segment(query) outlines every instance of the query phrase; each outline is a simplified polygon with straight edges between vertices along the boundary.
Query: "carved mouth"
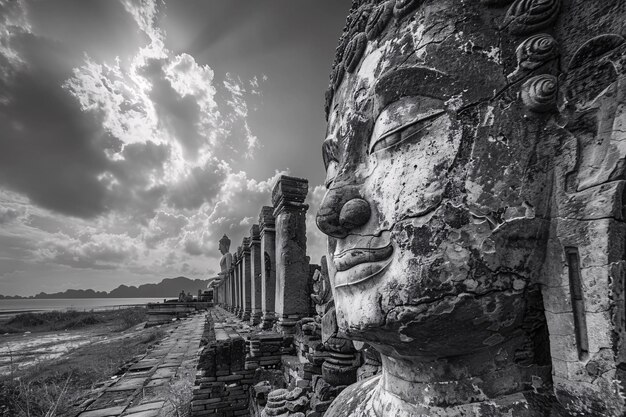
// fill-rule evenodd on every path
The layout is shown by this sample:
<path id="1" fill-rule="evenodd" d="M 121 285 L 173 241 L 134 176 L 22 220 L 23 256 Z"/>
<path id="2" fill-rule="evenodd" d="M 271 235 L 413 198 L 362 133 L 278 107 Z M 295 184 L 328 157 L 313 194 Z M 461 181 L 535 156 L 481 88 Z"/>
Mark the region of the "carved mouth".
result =
<path id="1" fill-rule="evenodd" d="M 345 250 L 339 254 L 335 254 L 333 258 L 337 272 L 346 271 L 360 264 L 370 262 L 376 262 L 384 260 L 390 257 L 393 252 L 393 247 L 390 242 L 387 246 L 380 248 L 357 248 Z"/>
<path id="2" fill-rule="evenodd" d="M 350 242 L 352 247 L 335 253 L 333 256 L 333 263 L 336 269 L 335 280 L 334 284 L 336 288 L 357 284 L 368 280 L 379 274 L 391 263 L 394 250 L 392 245 L 388 239 L 388 233 L 383 237 L 371 237 L 365 246 L 361 237 L 360 242 Z M 388 241 L 386 245 L 378 247 L 372 247 L 375 241 L 379 240 Z M 356 247 L 360 243 L 364 247 Z"/>

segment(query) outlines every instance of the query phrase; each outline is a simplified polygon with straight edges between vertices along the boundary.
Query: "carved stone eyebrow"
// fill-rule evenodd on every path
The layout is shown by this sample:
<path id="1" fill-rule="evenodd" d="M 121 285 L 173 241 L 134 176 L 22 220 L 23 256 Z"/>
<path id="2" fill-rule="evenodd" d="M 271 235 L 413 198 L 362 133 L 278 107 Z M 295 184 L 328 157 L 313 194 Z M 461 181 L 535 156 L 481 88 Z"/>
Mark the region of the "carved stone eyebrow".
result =
<path id="1" fill-rule="evenodd" d="M 392 69 L 380 77 L 375 85 L 375 92 L 377 96 L 378 105 L 381 109 L 402 97 L 407 96 L 425 96 L 445 100 L 449 98 L 453 95 L 454 79 L 448 75 L 440 71 L 431 68 L 411 66 L 413 67 L 403 67 Z"/>

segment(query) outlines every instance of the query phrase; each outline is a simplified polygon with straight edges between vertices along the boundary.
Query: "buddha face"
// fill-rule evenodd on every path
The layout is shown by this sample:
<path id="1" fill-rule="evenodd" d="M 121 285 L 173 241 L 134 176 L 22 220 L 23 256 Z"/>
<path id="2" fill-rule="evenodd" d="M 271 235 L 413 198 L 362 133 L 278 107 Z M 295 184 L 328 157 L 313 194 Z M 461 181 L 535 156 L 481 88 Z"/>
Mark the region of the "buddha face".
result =
<path id="1" fill-rule="evenodd" d="M 547 240 L 553 146 L 545 138 L 546 118 L 528 111 L 505 76 L 515 52 L 503 50 L 496 43 L 500 35 L 480 5 L 455 7 L 456 0 L 437 0 L 411 12 L 410 16 L 395 17 L 377 38 L 366 40 L 365 34 L 355 34 L 345 53 L 346 74 L 336 86 L 329 110 L 327 133 L 323 148 L 327 171 L 327 192 L 317 215 L 318 228 L 328 235 L 329 269 L 339 327 L 348 337 L 369 342 L 384 353 L 415 356 L 456 355 L 499 344 L 518 333 L 524 319 L 529 292 L 538 279 Z"/>
<path id="2" fill-rule="evenodd" d="M 224 240 L 220 240 L 219 245 L 219 250 L 222 255 L 224 255 L 228 252 L 230 244 Z"/>

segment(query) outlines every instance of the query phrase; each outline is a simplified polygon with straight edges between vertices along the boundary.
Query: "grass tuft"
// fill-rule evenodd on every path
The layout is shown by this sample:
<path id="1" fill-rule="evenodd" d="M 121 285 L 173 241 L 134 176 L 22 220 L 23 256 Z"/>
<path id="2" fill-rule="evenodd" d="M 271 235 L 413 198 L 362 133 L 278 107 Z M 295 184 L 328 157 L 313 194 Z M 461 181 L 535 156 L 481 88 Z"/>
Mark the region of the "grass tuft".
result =
<path id="1" fill-rule="evenodd" d="M 24 313 L 16 316 L 3 325 L 0 325 L 0 334 L 11 333 L 40 332 L 77 329 L 102 324 L 107 324 L 112 326 L 119 331 L 125 330 L 146 320 L 146 310 L 142 307 L 124 308 L 123 309 L 102 311 L 77 311 L 73 310 L 61 311 L 53 311 L 38 313 Z"/>

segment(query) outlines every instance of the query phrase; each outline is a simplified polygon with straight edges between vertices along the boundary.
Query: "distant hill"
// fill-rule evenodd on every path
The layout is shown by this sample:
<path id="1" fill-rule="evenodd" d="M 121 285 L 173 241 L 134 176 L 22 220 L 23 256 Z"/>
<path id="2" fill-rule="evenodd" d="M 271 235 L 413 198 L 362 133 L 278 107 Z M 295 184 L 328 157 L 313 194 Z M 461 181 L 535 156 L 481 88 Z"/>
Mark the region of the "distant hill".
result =
<path id="1" fill-rule="evenodd" d="M 0 295 L 0 299 L 5 298 L 24 298 L 47 299 L 74 298 L 175 298 L 183 289 L 186 293 L 190 292 L 193 295 L 197 295 L 198 290 L 205 290 L 209 280 L 191 279 L 180 276 L 181 277 L 163 279 L 159 284 L 144 284 L 137 287 L 133 286 L 121 285 L 115 289 L 109 292 L 103 291 L 95 291 L 91 289 L 83 290 L 77 290 L 71 289 L 61 292 L 50 294 L 42 292 L 33 297 L 5 296 Z"/>

